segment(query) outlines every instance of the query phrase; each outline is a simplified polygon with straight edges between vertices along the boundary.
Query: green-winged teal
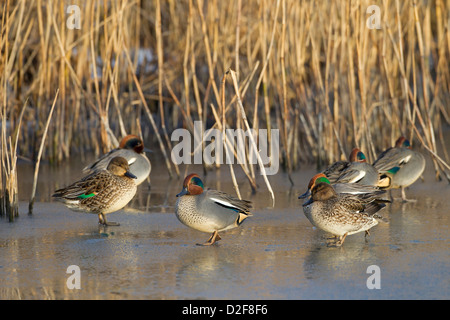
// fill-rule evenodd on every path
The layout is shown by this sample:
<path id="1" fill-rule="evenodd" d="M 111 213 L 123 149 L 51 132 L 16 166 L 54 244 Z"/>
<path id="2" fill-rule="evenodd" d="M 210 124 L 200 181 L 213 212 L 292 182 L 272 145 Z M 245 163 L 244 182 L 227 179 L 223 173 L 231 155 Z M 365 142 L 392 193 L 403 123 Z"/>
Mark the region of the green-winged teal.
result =
<path id="1" fill-rule="evenodd" d="M 249 216 L 251 216 L 250 210 L 251 206 L 251 202 L 246 200 L 241 200 L 233 196 L 217 190 L 204 190 L 203 182 L 197 174 L 193 173 L 188 175 L 184 181 L 182 191 L 177 196 L 178 198 L 176 202 L 175 211 L 176 215 L 180 222 L 187 226 L 202 232 L 213 233 L 208 241 L 200 245 L 211 245 L 221 239 L 218 232 L 237 227 Z"/>
<path id="2" fill-rule="evenodd" d="M 77 181 L 69 186 L 55 191 L 52 196 L 63 203 L 71 210 L 89 213 L 97 214 L 99 218 L 99 223 L 103 225 L 119 225 L 118 223 L 112 222 L 107 222 L 105 215 L 121 209 L 133 198 L 136 192 L 137 186 L 135 182 L 136 176 L 130 173 L 127 160 L 121 157 L 114 157 L 105 170 L 98 170 Z"/>
<path id="3" fill-rule="evenodd" d="M 379 190 L 371 193 L 355 194 L 338 194 L 333 188 L 326 178 L 320 178 L 313 186 L 310 199 L 303 204 L 303 210 L 305 215 L 314 226 L 332 234 L 336 237 L 335 246 L 341 246 L 344 242 L 345 238 L 349 235 L 364 231 L 368 234 L 369 229 L 378 224 L 378 220 L 383 218 L 376 213 L 385 206 L 384 202 L 390 202 L 379 197 L 386 192 Z"/>
<path id="4" fill-rule="evenodd" d="M 337 194 L 353 194 L 372 193 L 379 190 L 377 187 L 358 184 L 359 183 L 337 183 L 332 185 Z M 321 182 L 329 182 L 329 180 L 323 173 L 319 173 L 314 176 L 310 181 L 306 192 L 298 197 L 299 199 L 303 199 L 311 196 L 311 191 L 313 187 L 317 184 Z"/>
<path id="5" fill-rule="evenodd" d="M 151 170 L 151 164 L 144 152 L 150 152 L 150 150 L 145 148 L 142 139 L 135 135 L 127 135 L 122 139 L 118 148 L 114 149 L 102 156 L 93 163 L 85 167 L 82 171 L 90 173 L 101 169 L 105 169 L 113 157 L 122 157 L 126 159 L 130 167 L 130 172 L 137 177 L 134 182 L 138 185 L 142 183 L 149 175 Z"/>
<path id="6" fill-rule="evenodd" d="M 404 136 L 397 139 L 394 147 L 389 148 L 380 154 L 373 165 L 380 172 L 380 178 L 378 186 L 382 189 L 390 189 L 401 188 L 402 200 L 407 201 L 404 189 L 414 183 L 422 174 L 425 168 L 425 157 L 420 153 L 411 149 L 410 143 Z"/>
<path id="7" fill-rule="evenodd" d="M 349 161 L 338 161 L 334 163 L 326 169 L 323 172 L 332 184 L 341 183 L 356 183 L 368 186 L 377 186 L 378 182 L 378 171 L 371 164 L 367 163 L 364 153 L 359 148 L 354 148 L 349 155 Z"/>

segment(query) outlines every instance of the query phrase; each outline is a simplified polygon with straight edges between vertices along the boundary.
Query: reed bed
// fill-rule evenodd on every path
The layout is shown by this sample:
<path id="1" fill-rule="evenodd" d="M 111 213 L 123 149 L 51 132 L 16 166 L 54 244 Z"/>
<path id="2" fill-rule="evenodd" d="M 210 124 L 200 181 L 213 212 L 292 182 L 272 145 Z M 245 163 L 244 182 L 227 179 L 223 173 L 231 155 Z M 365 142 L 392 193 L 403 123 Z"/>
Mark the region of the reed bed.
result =
<path id="1" fill-rule="evenodd" d="M 192 130 L 193 120 L 202 120 L 204 128 L 246 128 L 245 121 L 254 129 L 280 129 L 280 164 L 289 173 L 303 165 L 314 163 L 320 168 L 333 161 L 345 158 L 353 147 L 358 146 L 372 162 L 380 151 L 392 145 L 399 135 L 404 135 L 432 156 L 437 178 L 449 177 L 449 158 L 443 139 L 443 132 L 450 122 L 450 0 L 379 0 L 372 1 L 256 0 L 110 1 L 91 0 L 77 1 L 8 0 L 1 3 L 0 63 L 2 146 L 1 196 L 6 194 L 17 154 L 36 162 L 42 136 L 57 89 L 59 94 L 41 158 L 55 165 L 73 155 L 88 152 L 103 153 L 118 145 L 118 140 L 127 133 L 141 134 L 146 144 L 162 153 L 169 176 L 180 176 L 179 168 L 169 159 L 172 143 L 169 136 L 173 130 L 182 127 Z M 365 11 L 371 4 L 380 7 L 380 30 L 366 26 L 373 13 Z M 255 173 L 259 165 L 241 165 L 252 187 L 256 190 Z M 70 5 L 79 6 L 79 13 L 69 10 Z M 28 101 L 26 111 L 21 119 L 24 101 Z M 233 80 L 227 73 L 228 69 L 235 73 Z"/>

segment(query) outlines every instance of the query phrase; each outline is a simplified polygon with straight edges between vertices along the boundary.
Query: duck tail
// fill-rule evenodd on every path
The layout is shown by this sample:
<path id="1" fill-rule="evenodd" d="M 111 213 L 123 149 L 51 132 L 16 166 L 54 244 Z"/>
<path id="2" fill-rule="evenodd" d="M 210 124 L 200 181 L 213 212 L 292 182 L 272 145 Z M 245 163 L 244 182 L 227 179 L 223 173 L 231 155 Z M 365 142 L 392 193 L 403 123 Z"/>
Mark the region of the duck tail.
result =
<path id="1" fill-rule="evenodd" d="M 250 216 L 253 216 L 253 214 L 248 211 L 246 212 L 239 212 L 239 215 L 236 221 L 236 223 L 238 226 L 241 225 L 244 220 Z"/>
<path id="2" fill-rule="evenodd" d="M 377 214 L 374 214 L 373 217 L 374 218 L 378 221 L 385 223 L 389 223 L 388 219 L 385 218 Z"/>

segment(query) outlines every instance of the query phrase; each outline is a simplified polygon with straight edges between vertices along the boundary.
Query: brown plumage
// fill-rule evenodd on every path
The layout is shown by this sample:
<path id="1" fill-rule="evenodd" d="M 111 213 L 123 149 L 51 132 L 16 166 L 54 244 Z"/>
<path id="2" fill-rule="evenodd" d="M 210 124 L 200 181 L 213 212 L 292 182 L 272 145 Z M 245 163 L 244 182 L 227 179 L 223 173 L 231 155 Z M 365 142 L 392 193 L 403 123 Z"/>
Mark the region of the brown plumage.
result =
<path id="1" fill-rule="evenodd" d="M 325 182 L 321 182 L 313 187 L 311 199 L 303 204 L 303 209 L 306 216 L 313 225 L 338 237 L 339 237 L 335 244 L 339 246 L 342 245 L 347 235 L 365 231 L 367 235 L 369 229 L 378 224 L 378 220 L 385 220 L 376 213 L 383 208 L 388 201 L 381 198 L 385 191 L 376 191 L 371 193 L 359 194 L 337 194 L 331 185 Z"/>
<path id="2" fill-rule="evenodd" d="M 134 197 L 137 188 L 134 182 L 135 176 L 129 172 L 128 162 L 124 158 L 116 157 L 110 161 L 106 170 L 98 170 L 77 181 L 65 188 L 56 190 L 52 196 L 63 203 L 70 209 L 76 211 L 98 214 L 99 218 L 99 223 L 105 225 L 119 225 L 116 223 L 107 223 L 104 215 L 121 209 Z"/>

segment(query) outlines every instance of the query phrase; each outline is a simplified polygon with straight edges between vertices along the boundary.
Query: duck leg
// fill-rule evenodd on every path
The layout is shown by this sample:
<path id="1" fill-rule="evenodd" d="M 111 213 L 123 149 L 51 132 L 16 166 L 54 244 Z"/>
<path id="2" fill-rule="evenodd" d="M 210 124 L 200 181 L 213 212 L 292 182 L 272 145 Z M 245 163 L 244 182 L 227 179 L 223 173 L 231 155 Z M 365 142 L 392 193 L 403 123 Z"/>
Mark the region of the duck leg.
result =
<path id="1" fill-rule="evenodd" d="M 368 241 L 368 237 L 370 237 L 370 233 L 369 230 L 365 230 L 365 237 L 364 235 L 365 239 L 365 243 L 366 243 L 370 242 Z"/>
<path id="2" fill-rule="evenodd" d="M 404 202 L 415 202 L 418 200 L 414 199 L 407 199 L 406 196 L 405 192 L 405 188 L 401 188 L 402 200 Z"/>
<path id="3" fill-rule="evenodd" d="M 99 224 L 106 226 L 119 226 L 120 224 L 116 222 L 107 222 L 105 215 L 102 213 L 100 214 L 98 214 L 99 220 Z"/>
<path id="4" fill-rule="evenodd" d="M 336 242 L 336 246 L 340 246 L 339 247 L 343 245 L 344 242 L 346 237 L 347 237 L 348 233 L 345 233 L 344 235 L 340 237 L 340 239 Z"/>
<path id="5" fill-rule="evenodd" d="M 202 246 L 209 246 L 213 244 L 217 241 L 221 240 L 221 238 L 218 233 L 218 231 L 214 231 L 211 236 L 205 243 L 201 244 L 197 244 L 197 245 Z"/>

